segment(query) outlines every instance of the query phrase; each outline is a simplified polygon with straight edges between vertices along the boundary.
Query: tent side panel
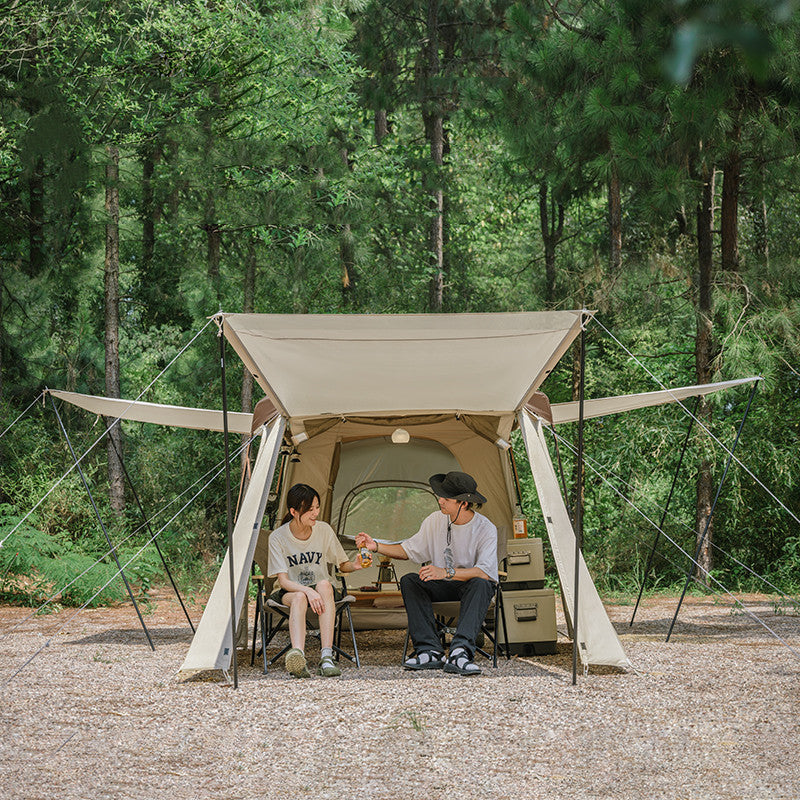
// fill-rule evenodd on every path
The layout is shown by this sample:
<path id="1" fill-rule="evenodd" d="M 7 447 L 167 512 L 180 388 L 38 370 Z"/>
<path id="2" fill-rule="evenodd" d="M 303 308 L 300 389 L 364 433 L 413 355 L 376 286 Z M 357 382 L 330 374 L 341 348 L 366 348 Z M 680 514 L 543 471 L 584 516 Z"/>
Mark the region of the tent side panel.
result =
<path id="1" fill-rule="evenodd" d="M 256 462 L 233 532 L 233 548 L 236 616 L 240 615 L 248 585 L 251 564 L 276 464 L 285 426 L 285 420 L 279 417 L 263 435 Z M 227 671 L 230 667 L 232 656 L 231 620 L 230 609 L 229 556 L 226 554 L 205 609 L 185 660 L 179 672 L 179 677 L 186 678 L 198 673 L 213 670 Z"/>
<path id="2" fill-rule="evenodd" d="M 523 436 L 564 596 L 566 606 L 572 614 L 575 594 L 574 571 L 575 536 L 544 438 L 543 427 L 540 421 L 532 419 L 528 412 L 522 411 L 519 418 Z M 579 654 L 584 665 L 607 665 L 630 668 L 631 664 L 625 653 L 607 614 L 581 554 L 579 568 L 579 597 L 578 618 Z"/>

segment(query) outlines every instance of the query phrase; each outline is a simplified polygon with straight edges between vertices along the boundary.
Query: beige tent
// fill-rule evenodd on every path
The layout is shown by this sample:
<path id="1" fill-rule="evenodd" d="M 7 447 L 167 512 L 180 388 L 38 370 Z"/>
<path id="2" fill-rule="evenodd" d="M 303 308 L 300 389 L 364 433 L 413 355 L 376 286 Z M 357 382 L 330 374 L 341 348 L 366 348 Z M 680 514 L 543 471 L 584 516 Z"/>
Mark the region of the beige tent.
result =
<path id="1" fill-rule="evenodd" d="M 542 427 L 577 418 L 577 403 L 549 404 L 540 387 L 592 314 L 584 310 L 534 313 L 384 316 L 368 315 L 289 315 L 221 314 L 216 318 L 226 337 L 266 394 L 265 410 L 253 424 L 260 433 L 258 455 L 233 533 L 235 600 L 237 616 L 244 604 L 249 571 L 282 441 L 293 445 L 292 459 L 284 455 L 283 492 L 294 482 L 308 482 L 320 492 L 324 517 L 345 537 L 368 525 L 378 538 L 401 540 L 415 532 L 415 522 L 435 507 L 425 482 L 431 473 L 459 468 L 474 475 L 488 501 L 482 511 L 498 526 L 500 554 L 510 532 L 517 494 L 507 452 L 512 428 L 521 427 L 569 616 L 573 607 L 575 538 L 544 439 Z M 179 674 L 229 670 L 231 660 L 230 588 L 227 556 Z M 579 654 L 584 665 L 631 666 L 581 559 L 578 616 Z M 52 392 L 91 411 L 118 417 L 221 430 L 219 413 Z M 733 386 L 743 380 L 585 402 L 585 417 L 660 404 Z M 229 430 L 248 430 L 248 415 L 229 415 Z"/>

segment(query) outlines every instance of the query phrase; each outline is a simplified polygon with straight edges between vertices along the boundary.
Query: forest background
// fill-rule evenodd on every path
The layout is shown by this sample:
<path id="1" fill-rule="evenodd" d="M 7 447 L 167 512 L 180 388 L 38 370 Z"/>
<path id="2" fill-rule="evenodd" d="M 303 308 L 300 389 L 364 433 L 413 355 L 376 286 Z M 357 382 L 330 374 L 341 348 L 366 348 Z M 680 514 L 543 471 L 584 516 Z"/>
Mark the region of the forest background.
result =
<path id="1" fill-rule="evenodd" d="M 734 463 L 720 495 L 696 574 L 735 588 L 766 590 L 749 567 L 786 593 L 800 589 L 798 327 L 800 26 L 792 0 L 720 0 L 716 2 L 620 0 L 215 0 L 211 2 L 4 0 L 0 22 L 0 535 L 0 599 L 36 604 L 56 589 L 61 603 L 106 602 L 122 591 L 116 582 L 95 594 L 112 575 L 105 539 L 76 470 L 52 488 L 73 461 L 52 408 L 33 403 L 44 387 L 137 398 L 218 310 L 296 313 L 408 313 L 593 308 L 599 312 L 587 335 L 586 396 L 596 397 L 754 375 L 762 376 L 736 452 L 747 470 Z M 641 584 L 654 527 L 661 516 L 689 419 L 682 409 L 671 406 L 591 421 L 586 428 L 585 496 L 575 498 L 574 425 L 561 429 L 570 507 L 583 502 L 586 557 L 603 591 L 633 591 Z M 124 562 L 149 538 L 123 474 L 120 452 L 147 514 L 166 506 L 221 460 L 221 435 L 129 423 L 82 462 L 101 514 L 110 523 Z M 221 477 L 158 538 L 184 586 L 205 587 L 222 557 L 226 533 L 224 483 Z M 696 425 L 663 530 L 689 553 L 706 523 L 727 455 Z M 218 343 L 209 327 L 140 399 L 217 409 L 221 406 Z M 697 415 L 720 441 L 731 447 L 748 403 L 748 386 L 708 397 Z M 543 386 L 553 403 L 577 396 L 578 356 L 571 352 Z M 75 451 L 82 454 L 103 430 L 86 413 L 60 408 Z M 650 587 L 668 587 L 681 580 L 687 559 L 667 545 L 651 570 Z M 141 594 L 164 574 L 156 552 L 150 547 L 128 568 Z M 251 376 L 231 362 L 227 380 L 243 411 L 256 403 Z M 532 533 L 541 533 L 532 480 L 517 458 Z"/>

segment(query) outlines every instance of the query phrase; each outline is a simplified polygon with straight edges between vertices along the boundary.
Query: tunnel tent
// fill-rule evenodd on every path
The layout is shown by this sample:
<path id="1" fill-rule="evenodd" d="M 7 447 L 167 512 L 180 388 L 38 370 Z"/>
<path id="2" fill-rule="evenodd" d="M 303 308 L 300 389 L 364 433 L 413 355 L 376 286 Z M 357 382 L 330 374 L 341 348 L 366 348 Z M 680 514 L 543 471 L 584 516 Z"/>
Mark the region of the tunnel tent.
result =
<path id="1" fill-rule="evenodd" d="M 454 464 L 473 475 L 489 501 L 482 510 L 497 526 L 502 542 L 510 535 L 516 492 L 506 453 L 513 427 L 521 427 L 565 599 L 573 598 L 574 535 L 543 436 L 544 427 L 577 418 L 576 403 L 550 404 L 539 388 L 593 314 L 585 310 L 491 314 L 411 315 L 285 315 L 221 313 L 214 319 L 266 395 L 250 425 L 261 432 L 258 457 L 238 515 L 233 537 L 236 613 L 241 613 L 251 563 L 282 440 L 292 445 L 295 460 L 286 460 L 283 487 L 302 480 L 318 488 L 326 518 L 336 523 L 347 503 L 375 470 L 396 462 L 395 473 L 381 481 L 406 480 L 421 486 L 430 473 Z M 226 557 L 181 671 L 182 678 L 206 671 L 227 672 L 231 661 L 230 592 Z M 631 666 L 581 559 L 579 603 L 579 654 L 584 665 Z M 746 380 L 586 401 L 587 416 L 612 413 L 664 403 L 733 386 Z M 398 427 L 413 441 L 427 443 L 432 466 L 423 470 L 391 440 Z M 117 416 L 133 419 L 158 416 L 155 410 L 130 401 L 114 400 Z M 95 397 L 65 398 L 97 413 Z M 195 408 L 186 410 L 189 427 L 201 427 Z M 181 416 L 164 408 L 165 424 L 173 424 Z M 219 418 L 205 419 L 206 426 L 219 430 Z M 237 430 L 246 425 L 246 419 L 234 422 Z"/>

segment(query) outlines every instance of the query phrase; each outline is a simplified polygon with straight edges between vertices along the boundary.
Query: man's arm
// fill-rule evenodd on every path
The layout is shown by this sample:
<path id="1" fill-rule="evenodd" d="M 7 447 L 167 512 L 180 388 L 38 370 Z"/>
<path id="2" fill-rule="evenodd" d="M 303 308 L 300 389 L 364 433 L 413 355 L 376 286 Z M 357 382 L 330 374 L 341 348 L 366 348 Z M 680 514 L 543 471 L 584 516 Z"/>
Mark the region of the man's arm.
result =
<path id="1" fill-rule="evenodd" d="M 456 569 L 451 580 L 458 581 L 467 581 L 473 578 L 481 578 L 486 580 L 490 580 L 489 576 L 479 567 L 474 567 L 470 568 L 460 568 Z M 444 568 L 431 565 L 425 565 L 420 570 L 420 577 L 424 580 L 443 580 L 447 578 L 447 574 Z"/>
<path id="2" fill-rule="evenodd" d="M 404 560 L 408 560 L 408 556 L 401 544 L 389 544 L 376 542 L 372 537 L 362 532 L 356 535 L 356 546 L 360 548 L 365 547 L 369 550 L 394 559 Z"/>

